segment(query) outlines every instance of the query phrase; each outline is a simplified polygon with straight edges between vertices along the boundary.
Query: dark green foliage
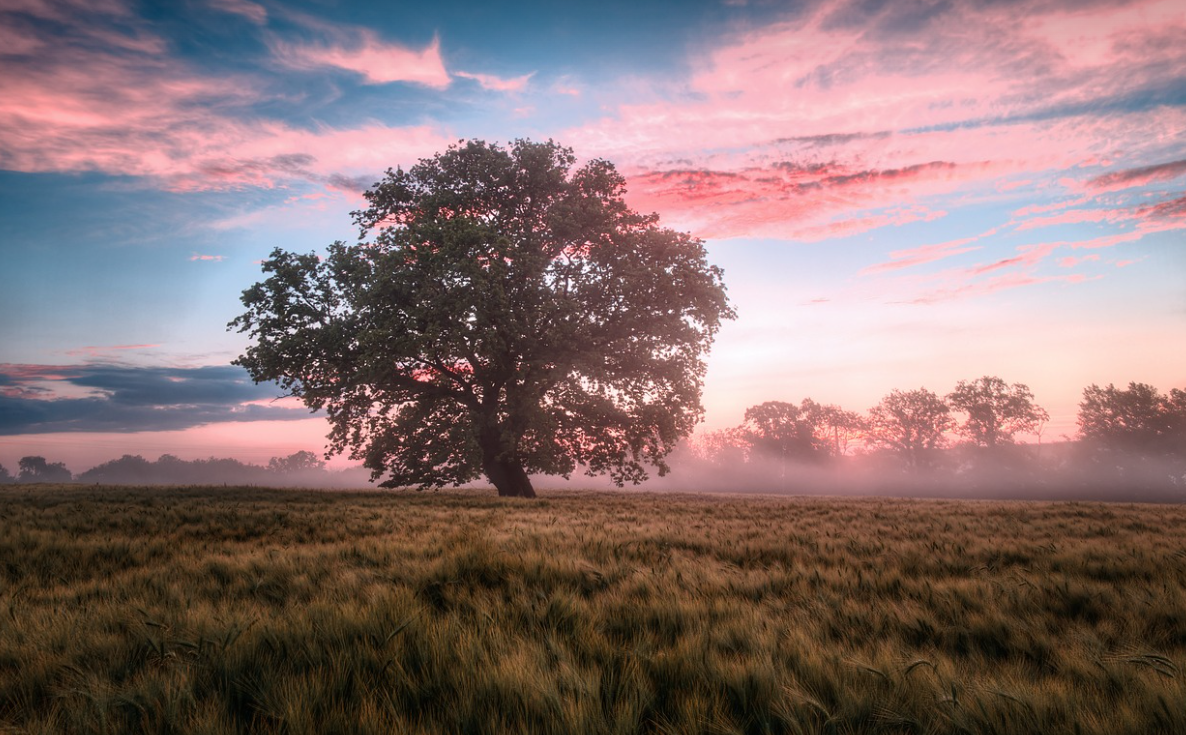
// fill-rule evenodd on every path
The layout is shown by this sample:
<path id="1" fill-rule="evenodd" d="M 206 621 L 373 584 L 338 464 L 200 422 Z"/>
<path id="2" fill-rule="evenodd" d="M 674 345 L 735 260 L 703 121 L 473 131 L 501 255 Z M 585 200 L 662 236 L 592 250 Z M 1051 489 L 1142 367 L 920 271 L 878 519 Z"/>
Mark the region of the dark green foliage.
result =
<path id="1" fill-rule="evenodd" d="M 1100 735 L 1180 732 L 1186 715 L 1186 510 L 1179 506 L 764 498 L 564 492 L 533 503 L 497 503 L 480 495 L 335 493 L 228 488 L 12 488 L 0 512 L 0 731 L 73 735 L 105 733 L 624 733 L 1078 733 Z"/>
<path id="2" fill-rule="evenodd" d="M 269 461 L 268 468 L 271 472 L 282 474 L 290 474 L 314 472 L 325 470 L 326 463 L 311 451 L 303 450 L 284 457 L 274 457 Z"/>
<path id="3" fill-rule="evenodd" d="M 769 401 L 746 409 L 742 426 L 728 432 L 733 436 L 720 436 L 718 442 L 736 441 L 747 445 L 755 455 L 780 462 L 818 462 L 845 456 L 850 440 L 864 430 L 866 422 L 857 414 L 834 405 L 822 405 L 807 397 L 799 405 L 778 401 Z"/>
<path id="4" fill-rule="evenodd" d="M 1167 397 L 1151 385 L 1132 382 L 1127 389 L 1119 389 L 1110 383 L 1105 389 L 1093 384 L 1084 390 L 1078 417 L 1080 435 L 1084 442 L 1099 450 L 1129 452 L 1151 455 L 1165 454 L 1186 458 L 1186 391 L 1174 388 Z"/>
<path id="5" fill-rule="evenodd" d="M 868 425 L 869 437 L 872 442 L 893 451 L 912 469 L 917 470 L 932 466 L 937 456 L 937 450 L 942 447 L 945 441 L 944 433 L 955 425 L 949 407 L 939 396 L 924 388 L 905 392 L 894 390 L 869 411 Z"/>
<path id="6" fill-rule="evenodd" d="M 166 453 L 156 461 L 150 461 L 139 455 L 125 455 L 118 459 L 105 462 L 79 474 L 77 480 L 88 483 L 139 484 L 256 483 L 282 482 L 283 478 L 266 468 L 241 462 L 230 458 L 212 458 L 187 461 Z"/>
<path id="7" fill-rule="evenodd" d="M 19 473 L 17 481 L 27 483 L 52 483 L 71 482 L 72 474 L 66 467 L 64 463 L 49 463 L 43 456 L 25 456 L 18 461 Z"/>
<path id="8" fill-rule="evenodd" d="M 621 484 L 645 479 L 647 464 L 665 472 L 664 458 L 703 416 L 700 397 L 705 355 L 722 319 L 732 318 L 718 269 L 707 264 L 702 241 L 658 226 L 657 216 L 634 213 L 623 203 L 624 180 L 607 161 L 595 160 L 577 169 L 572 151 L 555 144 L 518 141 L 508 149 L 475 141 L 458 145 L 407 170 L 392 170 L 366 194 L 370 207 L 353 215 L 365 242 L 332 244 L 327 259 L 275 250 L 262 267 L 269 277 L 243 293 L 246 312 L 230 325 L 251 335 L 254 343 L 238 361 L 259 381 L 272 380 L 330 418 L 332 450 L 350 452 L 388 485 L 429 487 L 465 483 L 483 474 L 505 495 L 533 495 L 528 473 L 570 475 L 580 464 Z"/>
<path id="9" fill-rule="evenodd" d="M 1003 444 L 1011 444 L 1016 433 L 1035 432 L 1049 419 L 1048 413 L 1034 402 L 1033 395 L 1028 386 L 1018 383 L 1010 385 L 999 377 L 985 376 L 974 381 L 960 381 L 953 392 L 946 397 L 952 408 L 967 415 L 964 421 L 959 427 L 959 431 L 973 444 L 993 450 Z"/>
<path id="10" fill-rule="evenodd" d="M 232 458 L 215 458 L 184 460 L 169 454 L 162 455 L 155 462 L 138 455 L 125 455 L 118 459 L 105 462 L 79 474 L 76 480 L 87 483 L 147 485 L 242 484 L 273 486 L 303 486 L 326 487 L 353 481 L 354 486 L 361 484 L 363 478 L 354 478 L 344 475 L 335 476 L 326 470 L 326 464 L 314 452 L 303 450 L 284 457 L 272 457 L 267 467 L 243 462 Z"/>
<path id="11" fill-rule="evenodd" d="M 805 412 L 794 404 L 780 401 L 769 401 L 746 409 L 743 424 L 739 429 L 740 436 L 749 443 L 755 453 L 779 461 L 810 461 L 817 452 L 811 425 Z"/>

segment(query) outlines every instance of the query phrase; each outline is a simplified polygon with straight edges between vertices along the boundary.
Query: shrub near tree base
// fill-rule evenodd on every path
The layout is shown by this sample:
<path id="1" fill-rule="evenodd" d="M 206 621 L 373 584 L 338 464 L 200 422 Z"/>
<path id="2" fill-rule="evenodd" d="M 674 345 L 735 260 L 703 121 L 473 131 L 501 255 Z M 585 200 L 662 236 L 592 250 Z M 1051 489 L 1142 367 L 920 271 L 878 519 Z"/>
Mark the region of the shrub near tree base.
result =
<path id="1" fill-rule="evenodd" d="M 331 448 L 361 460 L 384 485 L 430 487 L 466 483 L 484 474 L 503 496 L 534 496 L 530 473 L 569 475 L 580 465 L 619 484 L 644 480 L 648 465 L 665 474 L 665 457 L 702 417 L 701 393 L 705 357 L 721 321 L 732 317 L 719 269 L 708 264 L 701 240 L 659 226 L 657 216 L 634 213 L 623 203 L 624 180 L 610 163 L 596 159 L 575 170 L 573 152 L 556 144 L 518 141 L 508 149 L 471 140 L 408 169 L 391 171 L 366 194 L 370 207 L 353 215 L 367 243 L 333 243 L 326 258 L 275 250 L 262 267 L 270 276 L 242 294 L 247 311 L 229 326 L 250 334 L 254 343 L 237 361 L 258 381 L 276 381 L 312 408 L 328 412 Z"/>

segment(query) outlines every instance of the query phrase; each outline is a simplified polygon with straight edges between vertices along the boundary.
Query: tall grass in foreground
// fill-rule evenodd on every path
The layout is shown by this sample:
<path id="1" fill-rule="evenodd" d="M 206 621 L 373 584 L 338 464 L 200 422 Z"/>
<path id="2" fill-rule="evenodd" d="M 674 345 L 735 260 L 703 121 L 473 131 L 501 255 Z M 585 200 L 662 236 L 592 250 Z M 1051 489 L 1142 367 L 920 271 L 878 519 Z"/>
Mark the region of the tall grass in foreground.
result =
<path id="1" fill-rule="evenodd" d="M 1186 733 L 1186 509 L 1178 506 L 763 498 L 577 493 L 513 502 L 469 494 L 338 494 L 234 488 L 7 487 L 0 502 L 0 732 L 59 733 L 1076 733 Z"/>

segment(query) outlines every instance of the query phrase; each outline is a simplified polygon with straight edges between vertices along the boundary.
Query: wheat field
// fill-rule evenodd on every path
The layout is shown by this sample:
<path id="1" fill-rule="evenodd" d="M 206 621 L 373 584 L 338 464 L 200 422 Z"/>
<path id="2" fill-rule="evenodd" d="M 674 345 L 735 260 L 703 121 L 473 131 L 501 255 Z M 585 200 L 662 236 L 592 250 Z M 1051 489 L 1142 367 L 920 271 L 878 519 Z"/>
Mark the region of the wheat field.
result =
<path id="1" fill-rule="evenodd" d="M 554 492 L 534 501 L 502 500 L 479 493 L 339 493 L 246 488 L 9 487 L 0 496 L 0 733 L 1099 733 L 1186 733 L 1186 506 Z"/>

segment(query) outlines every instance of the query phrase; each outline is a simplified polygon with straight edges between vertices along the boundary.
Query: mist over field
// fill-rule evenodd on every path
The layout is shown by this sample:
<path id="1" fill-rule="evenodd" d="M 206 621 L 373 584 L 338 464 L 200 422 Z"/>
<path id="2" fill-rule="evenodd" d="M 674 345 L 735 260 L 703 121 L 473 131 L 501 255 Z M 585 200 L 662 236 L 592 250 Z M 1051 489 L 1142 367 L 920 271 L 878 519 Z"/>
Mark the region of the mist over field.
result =
<path id="1" fill-rule="evenodd" d="M 1186 391 L 1174 388 L 1167 395 L 1146 384 L 1130 383 L 1127 388 L 1089 386 L 1080 405 L 1078 439 L 1053 443 L 1017 442 L 1015 436 L 1024 432 L 1039 434 L 1048 415 L 1025 386 L 986 376 L 976 381 L 963 381 L 945 398 L 924 389 L 892 392 L 864 415 L 807 399 L 797 404 L 771 400 L 746 409 L 744 423 L 730 429 L 698 433 L 677 445 L 637 484 L 619 476 L 617 486 L 637 486 L 643 491 L 996 499 L 1133 501 L 1178 503 L 1186 500 Z M 0 465 L 0 481 L 130 485 L 192 485 L 211 484 L 327 488 L 363 488 L 379 482 L 386 487 L 488 487 L 474 467 L 456 475 L 452 483 L 426 474 L 416 483 L 396 481 L 388 463 L 331 470 L 320 454 L 305 449 L 256 465 L 224 457 L 186 461 L 166 454 L 154 461 L 128 454 L 74 475 L 65 464 L 34 455 L 20 458 L 15 476 Z M 566 479 L 562 470 L 536 474 L 532 482 L 545 489 L 614 489 L 614 477 L 577 463 Z M 412 453 L 389 461 L 406 462 L 409 457 L 449 456 L 472 463 L 475 450 L 465 431 L 448 424 L 448 433 L 428 440 L 436 455 Z"/>
<path id="2" fill-rule="evenodd" d="M 653 476 L 639 486 L 626 486 L 627 492 L 757 494 L 796 496 L 886 497 L 1003 500 L 1065 500 L 1172 503 L 1186 503 L 1186 464 L 1180 459 L 1134 455 L 1101 461 L 1075 443 L 1012 447 L 1008 457 L 995 460 L 965 449 L 950 449 L 941 466 L 922 472 L 905 470 L 890 455 L 864 455 L 826 464 L 785 461 L 759 456 L 727 463 L 699 455 L 692 446 L 683 445 L 668 459 L 672 470 L 663 477 Z M 110 485 L 216 485 L 357 490 L 373 488 L 368 471 L 360 467 L 336 471 L 318 467 L 282 470 L 225 459 L 185 461 L 167 457 L 155 462 L 129 456 L 74 474 L 73 483 Z M 541 491 L 618 490 L 606 477 L 591 477 L 578 471 L 570 478 L 541 476 L 534 483 Z M 489 484 L 478 480 L 462 487 L 489 490 Z"/>
<path id="3" fill-rule="evenodd" d="M 913 474 L 884 461 L 851 462 L 838 466 L 782 462 L 770 459 L 757 459 L 726 466 L 686 454 L 672 458 L 672 471 L 664 477 L 652 477 L 637 490 L 670 493 L 688 492 L 814 496 L 1029 500 L 1084 500 L 1118 502 L 1186 503 L 1186 468 L 1180 460 L 1137 458 L 1126 466 L 1103 466 L 1082 456 L 1073 445 L 1046 445 L 1041 448 L 1047 459 L 1020 469 L 1012 462 L 980 462 Z M 560 478 L 541 478 L 536 485 L 544 490 L 615 489 L 607 480 L 576 475 L 566 482 Z"/>

